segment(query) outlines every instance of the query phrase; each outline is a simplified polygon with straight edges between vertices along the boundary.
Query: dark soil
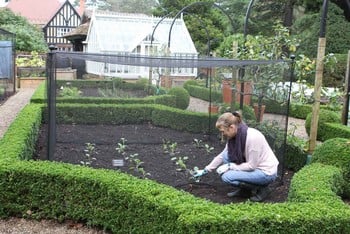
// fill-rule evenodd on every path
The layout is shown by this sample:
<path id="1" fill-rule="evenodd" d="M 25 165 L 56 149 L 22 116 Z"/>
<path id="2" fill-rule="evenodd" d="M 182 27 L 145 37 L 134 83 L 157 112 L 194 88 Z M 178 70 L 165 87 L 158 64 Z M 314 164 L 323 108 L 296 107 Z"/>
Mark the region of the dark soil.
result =
<path id="1" fill-rule="evenodd" d="M 96 168 L 105 168 L 113 170 L 120 170 L 138 177 L 144 178 L 145 177 L 174 187 L 188 192 L 200 197 L 219 203 L 226 204 L 232 202 L 243 202 L 248 200 L 249 196 L 241 198 L 229 198 L 226 194 L 234 189 L 231 186 L 223 183 L 218 175 L 214 172 L 210 173 L 202 178 L 200 182 L 195 182 L 191 177 L 189 170 L 193 170 L 195 166 L 202 170 L 224 147 L 224 145 L 217 136 L 207 136 L 200 134 L 187 133 L 154 126 L 150 124 L 144 124 L 142 125 L 57 125 L 57 138 L 55 154 L 51 160 L 76 164 L 82 164 L 89 161 L 86 156 L 87 143 L 94 144 L 95 149 L 93 155 L 97 159 L 92 161 L 90 166 Z M 290 181 L 293 175 L 292 171 L 284 170 L 274 183 L 270 185 L 273 191 L 264 202 L 273 203 L 284 202 L 287 198 Z M 46 148 L 47 142 L 47 126 L 43 125 L 37 145 L 36 159 L 47 160 Z M 181 169 L 176 164 L 179 158 L 189 157 L 185 162 L 187 170 Z M 132 162 L 132 156 L 140 160 L 142 169 L 136 171 Z M 120 145 L 122 138 L 126 139 L 126 143 L 121 145 L 126 145 L 125 153 L 121 154 L 116 150 Z M 162 147 L 172 145 L 177 144 L 174 155 L 167 151 Z M 124 161 L 124 166 L 114 166 L 112 162 L 117 159 Z M 209 153 L 204 145 L 215 148 Z M 199 146 L 195 143 L 195 139 L 200 142 Z M 176 160 L 172 160 L 175 156 Z"/>

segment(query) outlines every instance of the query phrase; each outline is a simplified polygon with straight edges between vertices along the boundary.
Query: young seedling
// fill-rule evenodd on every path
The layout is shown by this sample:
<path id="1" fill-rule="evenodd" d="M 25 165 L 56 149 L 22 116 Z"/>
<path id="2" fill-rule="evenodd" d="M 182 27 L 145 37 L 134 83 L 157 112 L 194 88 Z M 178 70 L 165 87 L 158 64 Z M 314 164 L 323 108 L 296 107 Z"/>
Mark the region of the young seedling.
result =
<path id="1" fill-rule="evenodd" d="M 86 144 L 84 151 L 85 160 L 79 162 L 85 166 L 90 166 L 94 160 L 95 162 L 96 160 L 97 159 L 93 156 L 98 154 L 95 147 L 95 144 L 91 143 L 86 143 L 85 146 Z"/>
<path id="2" fill-rule="evenodd" d="M 134 154 L 129 155 L 131 156 L 124 158 L 129 161 L 130 165 L 129 169 L 132 170 L 133 170 L 140 174 L 142 178 L 145 178 L 151 174 L 149 173 L 147 173 L 142 166 L 143 163 L 145 163 L 138 158 L 139 155 L 136 153 Z"/>
<path id="3" fill-rule="evenodd" d="M 193 142 L 196 148 L 201 148 L 202 146 L 202 140 L 196 139 L 192 140 L 195 142 Z"/>
<path id="4" fill-rule="evenodd" d="M 170 142 L 171 141 L 165 140 L 163 138 L 163 143 L 162 148 L 164 153 L 168 153 L 169 151 L 168 147 L 169 148 L 168 146 Z"/>
<path id="5" fill-rule="evenodd" d="M 118 153 L 122 155 L 123 155 L 127 152 L 125 152 L 127 147 L 126 144 L 127 140 L 124 138 L 120 138 L 120 141 L 117 145 L 119 146 L 115 148 Z"/>
<path id="6" fill-rule="evenodd" d="M 173 156 L 177 153 L 176 148 L 177 150 L 177 143 L 175 142 L 171 143 L 173 142 L 163 140 L 163 149 L 164 153 L 168 153 L 171 155 L 169 156 Z"/>
<path id="7" fill-rule="evenodd" d="M 175 157 L 171 158 L 172 161 L 176 161 L 175 162 L 177 166 L 176 170 L 179 171 L 186 171 L 187 169 L 186 162 L 188 159 L 188 157 L 186 156 L 183 157 L 179 156 L 180 157 Z"/>
<path id="8" fill-rule="evenodd" d="M 204 145 L 206 146 L 204 146 L 207 153 L 210 154 L 214 149 L 214 147 L 212 147 L 207 144 Z"/>

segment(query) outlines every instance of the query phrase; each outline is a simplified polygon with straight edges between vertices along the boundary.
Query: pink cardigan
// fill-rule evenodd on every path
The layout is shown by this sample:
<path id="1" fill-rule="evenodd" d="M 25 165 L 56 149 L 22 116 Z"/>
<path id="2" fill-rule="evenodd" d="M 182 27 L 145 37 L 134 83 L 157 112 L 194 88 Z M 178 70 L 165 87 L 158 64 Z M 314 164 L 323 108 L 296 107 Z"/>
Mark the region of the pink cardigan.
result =
<path id="1" fill-rule="evenodd" d="M 232 163 L 231 169 L 235 170 L 250 171 L 257 169 L 261 170 L 268 175 L 272 175 L 277 173 L 277 169 L 279 163 L 274 153 L 265 138 L 263 134 L 259 131 L 253 128 L 248 128 L 246 141 L 245 152 L 246 162 L 238 165 Z M 214 170 L 223 163 L 223 155 L 227 153 L 227 144 L 223 151 L 212 160 L 210 164 L 205 167 L 208 171 Z"/>

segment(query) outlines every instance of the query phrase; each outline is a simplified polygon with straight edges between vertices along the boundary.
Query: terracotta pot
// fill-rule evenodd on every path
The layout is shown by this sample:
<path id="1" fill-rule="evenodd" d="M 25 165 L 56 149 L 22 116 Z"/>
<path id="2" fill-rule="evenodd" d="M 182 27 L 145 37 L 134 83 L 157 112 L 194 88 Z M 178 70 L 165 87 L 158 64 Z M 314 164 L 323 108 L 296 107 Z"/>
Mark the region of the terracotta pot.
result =
<path id="1" fill-rule="evenodd" d="M 231 104 L 232 100 L 232 94 L 231 83 L 228 81 L 223 81 L 222 84 L 222 88 L 223 102 L 227 104 Z"/>
<path id="2" fill-rule="evenodd" d="M 208 112 L 213 113 L 218 113 L 219 111 L 219 106 L 215 105 L 210 105 L 208 108 Z"/>
<path id="3" fill-rule="evenodd" d="M 253 107 L 255 115 L 257 121 L 260 122 L 263 120 L 263 116 L 265 111 L 266 106 L 265 105 L 261 105 L 260 108 L 258 104 L 254 104 Z M 259 112 L 260 109 L 260 114 Z"/>
<path id="4" fill-rule="evenodd" d="M 252 87 L 252 82 L 244 82 L 243 100 L 243 104 L 247 105 L 251 105 L 251 96 L 253 88 Z M 235 94 L 235 102 L 240 103 L 241 93 L 241 82 L 236 81 L 236 86 L 237 92 Z"/>

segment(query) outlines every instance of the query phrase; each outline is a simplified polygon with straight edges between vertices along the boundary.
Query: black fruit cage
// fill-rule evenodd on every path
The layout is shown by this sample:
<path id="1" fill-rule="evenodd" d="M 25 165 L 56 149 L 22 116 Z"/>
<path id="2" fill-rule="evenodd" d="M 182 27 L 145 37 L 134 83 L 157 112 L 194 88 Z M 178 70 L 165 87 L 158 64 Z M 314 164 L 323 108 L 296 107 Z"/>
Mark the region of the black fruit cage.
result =
<path id="1" fill-rule="evenodd" d="M 291 88 L 294 75 L 294 58 L 287 60 L 238 60 L 234 59 L 211 57 L 195 58 L 160 56 L 144 56 L 132 54 L 99 54 L 79 52 L 65 52 L 57 51 L 51 46 L 47 58 L 47 111 L 47 159 L 51 160 L 55 154 L 57 118 L 56 120 L 57 89 L 58 90 L 56 77 L 58 68 L 77 69 L 77 79 L 84 79 L 84 74 L 88 74 L 87 63 L 94 62 L 106 64 L 123 65 L 152 68 L 156 67 L 165 72 L 169 69 L 176 68 L 195 68 L 202 71 L 206 71 L 207 87 L 209 90 L 209 105 L 213 104 L 212 93 L 215 89 L 222 92 L 222 80 L 231 81 L 232 102 L 225 106 L 231 107 L 229 111 L 238 110 L 243 110 L 243 119 L 245 104 L 243 102 L 245 96 L 250 96 L 253 100 L 248 105 L 253 106 L 253 102 L 257 104 L 260 109 L 266 106 L 265 114 L 269 112 L 269 117 L 260 122 L 260 113 L 259 111 L 256 121 L 248 122 L 248 125 L 260 129 L 268 140 L 271 146 L 275 152 L 280 162 L 279 174 L 283 177 L 284 167 L 284 158 L 286 153 L 286 149 Z M 208 112 L 208 134 L 218 134 L 210 131 L 213 121 L 211 112 Z M 251 85 L 251 90 L 245 91 L 244 84 Z M 199 80 L 199 76 L 195 78 Z M 237 86 L 238 83 L 242 85 Z"/>

